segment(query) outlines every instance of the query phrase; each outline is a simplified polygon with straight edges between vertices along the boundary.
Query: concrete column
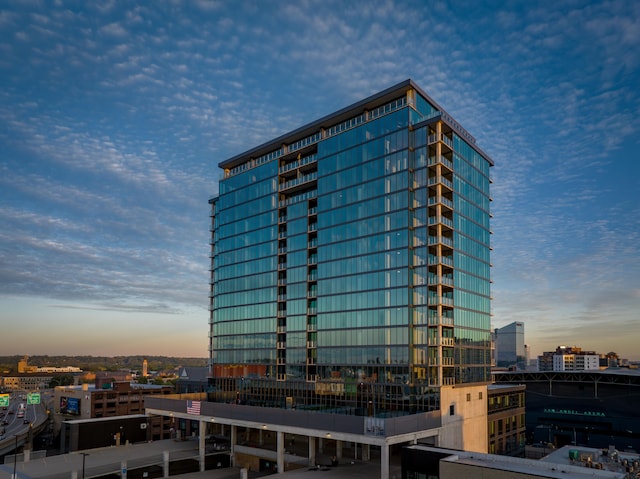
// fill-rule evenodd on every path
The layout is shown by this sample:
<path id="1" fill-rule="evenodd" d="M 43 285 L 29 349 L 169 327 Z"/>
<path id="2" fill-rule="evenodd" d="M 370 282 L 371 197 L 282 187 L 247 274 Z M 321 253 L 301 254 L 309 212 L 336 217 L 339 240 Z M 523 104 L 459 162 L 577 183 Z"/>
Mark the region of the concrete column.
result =
<path id="1" fill-rule="evenodd" d="M 319 454 L 323 454 L 323 438 L 319 438 L 318 441 L 318 450 Z"/>
<path id="2" fill-rule="evenodd" d="M 337 440 L 336 443 L 336 458 L 340 460 L 343 456 L 343 443 L 341 440 Z"/>
<path id="3" fill-rule="evenodd" d="M 277 467 L 278 473 L 283 473 L 285 470 L 284 460 L 285 440 L 285 436 L 283 432 L 277 431 Z"/>
<path id="4" fill-rule="evenodd" d="M 385 479 L 389 477 L 389 445 L 386 444 L 381 446 L 380 467 L 381 465 L 380 477 Z"/>
<path id="5" fill-rule="evenodd" d="M 127 462 L 128 461 L 125 460 L 121 461 L 121 479 L 127 479 Z"/>
<path id="6" fill-rule="evenodd" d="M 207 423 L 201 419 L 199 422 L 199 454 L 200 472 L 205 472 L 205 454 L 206 450 L 205 443 Z"/>
<path id="7" fill-rule="evenodd" d="M 169 477 L 169 462 L 170 452 L 168 451 L 163 451 L 163 477 Z"/>
<path id="8" fill-rule="evenodd" d="M 25 463 L 30 461 L 30 455 L 31 451 L 32 450 L 24 448 L 26 449 L 23 449 L 23 462 L 25 462 Z M 15 451 L 16 453 L 18 452 L 16 451 Z"/>
<path id="9" fill-rule="evenodd" d="M 355 442 L 353 444 L 354 455 L 354 459 L 357 460 L 358 458 L 358 444 L 359 443 Z"/>
<path id="10" fill-rule="evenodd" d="M 75 471 L 75 470 L 71 472 L 71 479 L 78 479 L 78 471 Z M 11 478 L 11 479 L 15 479 L 12 473 Z M 17 477 L 17 472 L 16 475 Z"/>
<path id="11" fill-rule="evenodd" d="M 236 466 L 235 457 L 235 450 L 236 440 L 237 430 L 237 426 L 233 425 L 231 425 L 231 429 L 230 448 L 231 449 L 230 460 L 231 466 L 234 467 Z"/>
<path id="12" fill-rule="evenodd" d="M 370 445 L 368 444 L 362 444 L 362 460 L 365 461 L 370 461 Z"/>
<path id="13" fill-rule="evenodd" d="M 262 446 L 264 445 L 263 432 L 263 430 L 261 429 L 259 429 L 259 445 Z"/>
<path id="14" fill-rule="evenodd" d="M 314 437 L 309 437 L 309 441 L 308 445 L 309 451 L 308 450 L 309 464 L 311 466 L 315 466 L 316 464 L 316 438 Z"/>

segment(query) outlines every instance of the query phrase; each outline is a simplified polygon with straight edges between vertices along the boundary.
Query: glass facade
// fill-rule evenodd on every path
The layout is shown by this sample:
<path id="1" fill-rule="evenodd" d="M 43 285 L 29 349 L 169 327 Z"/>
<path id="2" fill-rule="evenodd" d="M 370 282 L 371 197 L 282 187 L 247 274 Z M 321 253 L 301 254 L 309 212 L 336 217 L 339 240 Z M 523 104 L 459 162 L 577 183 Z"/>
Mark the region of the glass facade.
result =
<path id="1" fill-rule="evenodd" d="M 475 140 L 410 80 L 331 116 L 220 164 L 225 171 L 217 197 L 211 199 L 210 361 L 214 399 L 277 407 L 292 407 L 350 414 L 388 416 L 439 409 L 439 386 L 490 381 L 490 287 L 489 168 L 493 162 L 475 146 Z"/>

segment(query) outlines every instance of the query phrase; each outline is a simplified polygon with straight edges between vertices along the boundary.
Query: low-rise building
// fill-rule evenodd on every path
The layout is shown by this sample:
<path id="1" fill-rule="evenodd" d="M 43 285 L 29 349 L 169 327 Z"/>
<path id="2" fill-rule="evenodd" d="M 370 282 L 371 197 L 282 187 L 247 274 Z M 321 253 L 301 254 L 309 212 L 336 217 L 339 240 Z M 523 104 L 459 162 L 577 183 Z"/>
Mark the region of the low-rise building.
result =
<path id="1" fill-rule="evenodd" d="M 59 386 L 55 388 L 55 412 L 63 415 L 72 416 L 77 419 L 102 418 L 144 413 L 144 398 L 151 395 L 167 395 L 173 392 L 171 386 L 163 386 L 122 382 L 115 382 L 111 387 L 103 388 L 87 384 L 76 386 Z"/>
<path id="2" fill-rule="evenodd" d="M 54 411 L 60 423 L 67 421 L 83 420 L 132 416 L 145 414 L 145 399 L 152 396 L 162 396 L 171 394 L 174 390 L 169 386 L 163 386 L 131 383 L 127 382 L 115 382 L 105 388 L 97 387 L 87 384 L 76 386 L 60 386 L 55 388 L 54 397 Z M 153 417 L 147 423 L 148 430 L 146 434 L 150 441 L 169 437 L 171 426 L 171 418 Z M 81 449 L 88 447 L 98 447 L 94 444 L 90 445 L 77 444 L 77 440 L 69 442 Z M 102 446 L 107 446 L 120 441 L 119 437 L 111 439 Z"/>
<path id="3" fill-rule="evenodd" d="M 632 466 L 637 459 L 630 455 L 621 460 L 617 452 L 612 456 L 596 449 L 578 449 L 566 447 L 559 450 L 541 460 L 536 460 L 437 448 L 419 445 L 402 448 L 402 478 L 456 479 L 460 478 L 471 479 L 538 479 L 542 478 L 561 479 L 625 479 L 632 476 L 627 475 L 629 461 Z"/>
<path id="4" fill-rule="evenodd" d="M 526 439 L 525 400 L 525 385 L 499 385 L 493 384 L 488 387 L 488 437 L 489 453 L 494 454 L 517 456 L 523 456 Z"/>
<path id="5" fill-rule="evenodd" d="M 17 374 L 11 374 L 0 377 L 0 389 L 7 391 L 32 391 L 45 389 L 49 388 L 52 380 L 57 375 L 53 373 L 19 373 Z"/>

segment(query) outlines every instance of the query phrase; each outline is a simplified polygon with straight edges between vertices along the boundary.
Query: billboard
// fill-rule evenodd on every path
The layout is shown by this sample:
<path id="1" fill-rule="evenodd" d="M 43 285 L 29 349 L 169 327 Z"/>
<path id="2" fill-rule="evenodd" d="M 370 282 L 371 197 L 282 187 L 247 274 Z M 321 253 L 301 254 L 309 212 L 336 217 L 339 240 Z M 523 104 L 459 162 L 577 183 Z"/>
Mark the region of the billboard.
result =
<path id="1" fill-rule="evenodd" d="M 67 397 L 61 396 L 60 399 L 60 413 L 64 414 L 75 415 L 80 415 L 80 399 L 71 397 Z"/>
<path id="2" fill-rule="evenodd" d="M 29 405 L 33 405 L 40 404 L 40 393 L 36 392 L 37 393 L 28 393 L 27 396 L 27 404 Z"/>

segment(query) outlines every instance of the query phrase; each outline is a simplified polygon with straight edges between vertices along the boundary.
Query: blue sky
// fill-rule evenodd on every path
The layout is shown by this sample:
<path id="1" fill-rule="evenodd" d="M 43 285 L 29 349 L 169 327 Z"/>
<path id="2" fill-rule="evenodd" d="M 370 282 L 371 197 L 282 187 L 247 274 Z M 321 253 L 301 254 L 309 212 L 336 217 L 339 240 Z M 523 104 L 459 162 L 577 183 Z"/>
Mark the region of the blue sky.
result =
<path id="1" fill-rule="evenodd" d="M 0 354 L 156 354 L 206 357 L 208 341 L 208 198 L 217 192 L 218 162 L 411 77 L 474 136 L 493 160 L 493 297 L 494 328 L 522 320 L 533 355 L 565 343 L 640 360 L 640 179 L 640 1 L 477 2 L 369 1 L 178 1 L 96 2 L 0 0 Z"/>

